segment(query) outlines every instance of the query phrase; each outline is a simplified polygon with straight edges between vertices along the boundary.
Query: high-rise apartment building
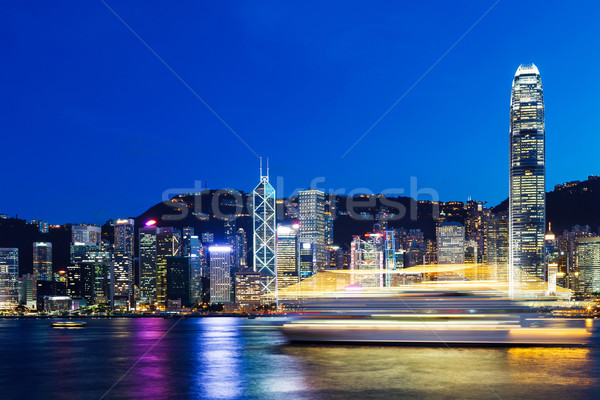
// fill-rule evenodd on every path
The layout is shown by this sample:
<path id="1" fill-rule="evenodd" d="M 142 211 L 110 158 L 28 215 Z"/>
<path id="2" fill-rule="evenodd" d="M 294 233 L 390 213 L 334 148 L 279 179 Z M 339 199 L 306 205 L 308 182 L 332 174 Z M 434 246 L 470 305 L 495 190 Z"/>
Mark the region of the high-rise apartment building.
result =
<path id="1" fill-rule="evenodd" d="M 545 217 L 545 128 L 543 90 L 541 79 L 538 69 L 534 64 L 524 64 L 519 67 L 513 79 L 510 110 L 510 165 L 509 222 L 509 243 L 510 249 L 509 258 L 509 275 L 511 291 L 528 274 L 534 277 L 545 279 L 544 251 Z"/>

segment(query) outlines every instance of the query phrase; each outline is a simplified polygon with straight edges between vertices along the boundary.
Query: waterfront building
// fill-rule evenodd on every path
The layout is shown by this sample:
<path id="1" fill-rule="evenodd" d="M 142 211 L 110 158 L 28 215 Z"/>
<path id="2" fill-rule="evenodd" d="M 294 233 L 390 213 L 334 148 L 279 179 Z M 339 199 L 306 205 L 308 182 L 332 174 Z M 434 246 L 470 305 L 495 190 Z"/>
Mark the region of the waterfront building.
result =
<path id="1" fill-rule="evenodd" d="M 156 293 L 157 271 L 156 267 L 157 253 L 157 236 L 159 228 L 151 226 L 139 229 L 139 276 L 140 302 L 147 304 L 154 304 L 156 301 Z"/>
<path id="2" fill-rule="evenodd" d="M 167 271 L 166 275 L 167 287 L 166 294 L 167 300 L 174 301 L 179 300 L 180 306 L 188 307 L 188 306 L 192 305 L 191 298 L 191 278 L 190 257 L 170 256 L 167 259 Z"/>
<path id="3" fill-rule="evenodd" d="M 231 260 L 230 256 L 232 249 L 228 246 L 220 246 L 214 245 L 209 247 L 210 263 L 210 303 L 227 303 L 231 302 Z"/>
<path id="4" fill-rule="evenodd" d="M 304 190 L 299 192 L 299 224 L 300 222 L 299 236 L 301 244 L 308 243 L 310 244 L 314 253 L 314 263 L 313 272 L 326 268 L 327 264 L 326 243 L 325 193 L 314 189 Z"/>
<path id="5" fill-rule="evenodd" d="M 94 245 L 88 245 L 76 243 L 71 245 L 71 265 L 67 266 L 66 271 L 66 294 L 73 298 L 84 298 L 87 304 L 104 303 L 112 303 L 113 299 L 112 270 L 113 260 L 113 256 L 111 252 L 103 248 L 100 244 Z M 42 294 L 38 293 L 38 297 Z"/>
<path id="6" fill-rule="evenodd" d="M 171 227 L 167 227 L 163 228 L 158 228 L 158 232 L 156 236 L 156 299 L 159 310 L 166 310 L 166 296 L 167 280 L 166 276 L 167 272 L 167 257 L 178 256 L 180 255 L 181 247 L 181 236 L 179 231 Z"/>
<path id="7" fill-rule="evenodd" d="M 24 305 L 31 309 L 37 309 L 37 295 L 36 297 L 37 282 L 33 274 L 25 274 L 19 278 L 18 285 L 18 303 Z"/>
<path id="8" fill-rule="evenodd" d="M 510 151 L 509 234 L 509 275 L 511 291 L 522 281 L 528 279 L 526 274 L 545 280 L 544 248 L 545 220 L 545 135 L 544 106 L 542 82 L 538 69 L 534 64 L 524 64 L 519 66 L 513 80 L 511 95 L 510 116 Z"/>
<path id="9" fill-rule="evenodd" d="M 576 255 L 578 279 L 578 291 L 588 295 L 593 294 L 600 295 L 600 237 L 584 237 L 577 240 L 577 246 Z"/>
<path id="10" fill-rule="evenodd" d="M 275 190 L 269 182 L 268 165 L 267 168 L 267 174 L 263 175 L 261 159 L 260 176 L 260 181 L 253 191 L 253 239 L 254 271 L 259 272 L 263 279 L 262 293 L 266 296 L 275 296 L 276 286 L 276 199 Z"/>
<path id="11" fill-rule="evenodd" d="M 0 248 L 0 308 L 10 308 L 18 304 L 18 295 L 19 255 L 18 248 Z"/>
<path id="12" fill-rule="evenodd" d="M 465 239 L 465 232 L 464 228 L 460 223 L 454 222 L 445 222 L 437 227 L 437 242 L 438 264 L 464 264 L 465 260 L 465 249 L 464 245 Z"/>
<path id="13" fill-rule="evenodd" d="M 252 271 L 241 271 L 234 274 L 234 280 L 235 302 L 239 307 L 253 309 L 261 305 L 261 277 L 260 273 Z"/>
<path id="14" fill-rule="evenodd" d="M 114 252 L 112 277 L 113 291 L 113 301 L 127 308 L 130 304 L 133 294 L 133 275 L 134 223 L 134 219 L 119 219 L 115 221 L 114 230 Z"/>
<path id="15" fill-rule="evenodd" d="M 298 225 L 293 225 L 289 226 L 285 225 L 279 225 L 277 229 L 277 240 L 276 249 L 277 259 L 276 263 L 277 279 L 277 289 L 279 290 L 299 282 L 299 253 L 298 230 Z"/>

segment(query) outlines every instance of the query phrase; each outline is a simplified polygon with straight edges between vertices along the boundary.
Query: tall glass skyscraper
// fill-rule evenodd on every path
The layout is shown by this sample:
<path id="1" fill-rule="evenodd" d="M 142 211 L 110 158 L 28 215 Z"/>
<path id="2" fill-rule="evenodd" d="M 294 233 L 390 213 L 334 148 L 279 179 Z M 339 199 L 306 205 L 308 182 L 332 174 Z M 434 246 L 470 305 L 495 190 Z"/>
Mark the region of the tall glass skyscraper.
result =
<path id="1" fill-rule="evenodd" d="M 300 241 L 303 245 L 307 243 L 311 245 L 314 251 L 314 256 L 315 264 L 313 267 L 313 273 L 326 267 L 327 261 L 326 246 L 326 231 L 325 208 L 325 193 L 321 191 L 313 189 L 302 191 L 299 192 L 299 216 L 300 228 L 299 233 Z"/>
<path id="2" fill-rule="evenodd" d="M 260 174 L 260 182 L 255 188 L 253 192 L 253 239 L 254 261 L 254 271 L 259 272 L 263 279 L 262 294 L 270 296 L 275 296 L 276 288 L 276 199 L 275 190 L 269 182 L 268 167 L 266 176 L 262 172 L 262 165 L 261 163 Z"/>
<path id="3" fill-rule="evenodd" d="M 16 305 L 18 300 L 18 279 L 19 273 L 18 252 L 18 248 L 0 248 L 0 308 L 8 308 L 12 305 Z"/>
<path id="4" fill-rule="evenodd" d="M 519 67 L 513 79 L 510 112 L 510 178 L 509 213 L 509 278 L 512 290 L 525 278 L 523 272 L 541 279 L 545 279 L 544 256 L 545 212 L 545 134 L 543 89 L 538 68 L 533 64 L 524 64 Z"/>
<path id="5" fill-rule="evenodd" d="M 33 273 L 35 280 L 48 281 L 53 281 L 52 258 L 52 243 L 46 242 L 33 242 Z"/>
<path id="6" fill-rule="evenodd" d="M 277 289 L 282 289 L 299 282 L 299 252 L 298 231 L 297 226 L 293 226 L 279 225 L 277 231 Z"/>
<path id="7" fill-rule="evenodd" d="M 210 260 L 210 303 L 227 303 L 231 302 L 231 247 L 227 246 L 209 246 Z"/>
<path id="8" fill-rule="evenodd" d="M 133 253 L 134 231 L 134 219 L 119 219 L 115 222 L 114 229 L 114 247 L 113 270 L 112 276 L 114 300 L 125 306 L 129 305 L 129 301 L 133 293 Z"/>
<path id="9" fill-rule="evenodd" d="M 154 304 L 157 298 L 157 236 L 160 228 L 151 226 L 139 229 L 139 279 L 140 295 L 141 301 L 150 304 Z"/>

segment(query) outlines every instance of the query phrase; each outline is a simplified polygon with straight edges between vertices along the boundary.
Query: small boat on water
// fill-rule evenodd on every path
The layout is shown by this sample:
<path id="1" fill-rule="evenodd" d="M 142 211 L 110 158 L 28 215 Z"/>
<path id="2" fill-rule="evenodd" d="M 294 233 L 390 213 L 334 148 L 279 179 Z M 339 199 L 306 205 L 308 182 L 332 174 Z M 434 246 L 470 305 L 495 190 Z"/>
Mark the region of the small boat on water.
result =
<path id="1" fill-rule="evenodd" d="M 61 320 L 57 320 L 59 321 L 54 321 L 51 323 L 51 327 L 58 328 L 78 328 L 85 327 L 88 323 L 83 321 Z"/>
<path id="2" fill-rule="evenodd" d="M 302 306 L 300 316 L 284 324 L 280 330 L 292 342 L 309 342 L 379 344 L 386 343 L 390 344 L 463 345 L 585 345 L 589 343 L 593 321 L 589 319 L 578 320 L 552 317 L 549 313 L 540 312 L 540 308 L 527 303 L 498 297 L 454 292 L 440 292 L 412 293 L 378 296 L 347 296 L 314 300 Z"/>

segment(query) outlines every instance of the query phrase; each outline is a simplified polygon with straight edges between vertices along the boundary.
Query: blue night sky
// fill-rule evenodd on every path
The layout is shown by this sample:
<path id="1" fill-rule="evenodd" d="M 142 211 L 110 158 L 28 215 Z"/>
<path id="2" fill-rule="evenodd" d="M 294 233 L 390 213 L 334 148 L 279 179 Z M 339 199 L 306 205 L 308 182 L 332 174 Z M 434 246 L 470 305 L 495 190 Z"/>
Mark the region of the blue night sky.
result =
<path id="1" fill-rule="evenodd" d="M 271 179 L 283 176 L 282 196 L 309 186 L 314 178 L 326 178 L 319 188 L 383 190 L 402 187 L 409 194 L 410 176 L 418 177 L 418 186 L 436 189 L 442 201 L 475 199 L 497 204 L 508 194 L 508 121 L 511 81 L 519 64 L 533 62 L 539 67 L 546 93 L 547 186 L 600 173 L 598 150 L 600 69 L 598 15 L 600 4 L 553 1 L 502 1 L 346 157 L 340 157 L 485 12 L 494 1 L 386 2 L 143 2 L 106 2 L 258 154 L 270 157 Z M 207 181 L 210 188 L 234 187 L 249 192 L 258 180 L 258 160 L 100 1 L 25 2 L 0 2 L 0 94 L 0 127 L 3 139 L 0 212 L 25 218 L 42 218 L 52 223 L 95 222 L 140 214 L 171 188 L 192 188 L 195 181 Z"/>

